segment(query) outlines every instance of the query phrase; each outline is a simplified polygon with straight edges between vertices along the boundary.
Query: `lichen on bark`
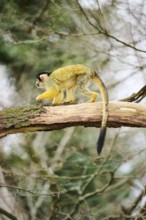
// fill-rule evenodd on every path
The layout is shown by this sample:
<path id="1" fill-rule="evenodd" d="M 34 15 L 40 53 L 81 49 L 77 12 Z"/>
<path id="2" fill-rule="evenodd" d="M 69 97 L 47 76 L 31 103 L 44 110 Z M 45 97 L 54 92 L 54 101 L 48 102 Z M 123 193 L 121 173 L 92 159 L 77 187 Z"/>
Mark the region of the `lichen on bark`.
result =
<path id="1" fill-rule="evenodd" d="M 18 107 L 14 107 L 6 109 L 5 110 L 0 112 L 0 127 L 10 128 L 11 127 L 19 128 L 20 127 L 25 127 L 29 125 L 30 124 L 29 119 L 42 113 L 42 106 L 40 105 L 31 105 L 29 106 Z M 1 124 L 2 123 L 4 124 Z"/>

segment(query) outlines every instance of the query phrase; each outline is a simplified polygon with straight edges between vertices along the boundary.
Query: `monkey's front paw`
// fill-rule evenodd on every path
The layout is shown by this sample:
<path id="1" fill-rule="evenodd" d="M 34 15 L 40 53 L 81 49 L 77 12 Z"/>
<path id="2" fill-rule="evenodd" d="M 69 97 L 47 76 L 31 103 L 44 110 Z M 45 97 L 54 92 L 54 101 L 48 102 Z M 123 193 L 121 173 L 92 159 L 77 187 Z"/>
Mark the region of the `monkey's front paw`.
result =
<path id="1" fill-rule="evenodd" d="M 73 104 L 72 101 L 73 103 L 72 99 L 71 101 L 65 101 L 61 104 L 66 105 Z"/>
<path id="2" fill-rule="evenodd" d="M 36 101 L 41 101 L 40 95 L 36 97 Z"/>

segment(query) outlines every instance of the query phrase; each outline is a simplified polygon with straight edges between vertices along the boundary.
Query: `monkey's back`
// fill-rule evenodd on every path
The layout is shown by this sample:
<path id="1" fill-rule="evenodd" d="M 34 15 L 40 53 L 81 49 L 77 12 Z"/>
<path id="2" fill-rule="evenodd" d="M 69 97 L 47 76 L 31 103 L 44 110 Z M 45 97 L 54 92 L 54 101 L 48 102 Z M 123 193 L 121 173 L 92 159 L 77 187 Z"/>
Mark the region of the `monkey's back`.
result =
<path id="1" fill-rule="evenodd" d="M 55 78 L 58 81 L 62 82 L 67 80 L 75 76 L 81 75 L 82 74 L 86 74 L 92 77 L 92 73 L 90 69 L 87 67 L 81 64 L 74 64 L 76 65 L 71 65 L 64 67 L 60 68 L 56 70 L 51 73 L 50 78 L 54 80 Z"/>

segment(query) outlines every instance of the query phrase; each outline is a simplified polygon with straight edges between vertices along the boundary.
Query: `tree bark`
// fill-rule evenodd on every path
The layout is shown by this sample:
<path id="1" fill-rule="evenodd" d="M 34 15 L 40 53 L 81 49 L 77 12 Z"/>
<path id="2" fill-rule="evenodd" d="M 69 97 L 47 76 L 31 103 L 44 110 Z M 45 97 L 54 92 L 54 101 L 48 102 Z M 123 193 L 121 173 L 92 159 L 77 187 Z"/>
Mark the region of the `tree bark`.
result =
<path id="1" fill-rule="evenodd" d="M 24 107 L 18 107 L 6 109 L 0 112 L 0 137 L 3 137 L 9 134 L 19 133 L 23 132 L 46 131 L 62 129 L 62 128 L 74 126 L 97 127 L 101 127 L 102 113 L 102 103 L 98 102 L 93 103 L 82 103 L 78 104 L 54 106 L 50 106 L 32 105 Z M 118 101 L 109 102 L 109 110 L 108 127 L 119 127 L 123 126 L 134 127 L 146 127 L 146 105 L 134 103 L 124 102 Z"/>

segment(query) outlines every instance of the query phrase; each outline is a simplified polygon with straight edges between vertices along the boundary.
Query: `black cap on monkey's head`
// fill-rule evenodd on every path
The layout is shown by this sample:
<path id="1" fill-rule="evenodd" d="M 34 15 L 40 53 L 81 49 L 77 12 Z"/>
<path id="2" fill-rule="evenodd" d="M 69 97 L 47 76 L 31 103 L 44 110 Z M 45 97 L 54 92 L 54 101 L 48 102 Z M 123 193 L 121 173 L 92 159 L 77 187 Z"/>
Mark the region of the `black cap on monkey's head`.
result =
<path id="1" fill-rule="evenodd" d="M 52 73 L 47 71 L 43 71 L 41 72 L 40 72 L 36 74 L 35 73 L 35 78 L 40 79 L 38 80 L 42 81 L 40 76 L 44 74 L 48 75 L 48 76 Z"/>

